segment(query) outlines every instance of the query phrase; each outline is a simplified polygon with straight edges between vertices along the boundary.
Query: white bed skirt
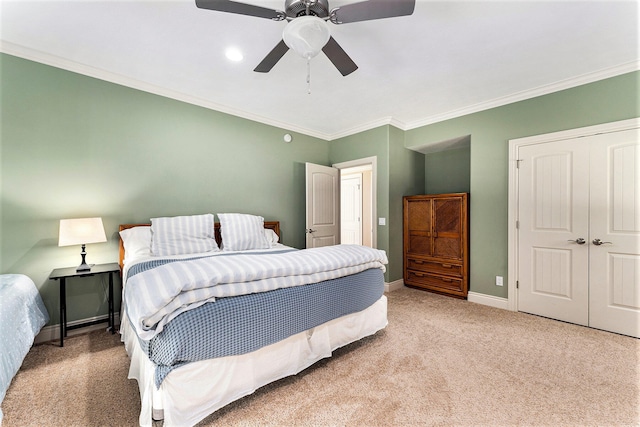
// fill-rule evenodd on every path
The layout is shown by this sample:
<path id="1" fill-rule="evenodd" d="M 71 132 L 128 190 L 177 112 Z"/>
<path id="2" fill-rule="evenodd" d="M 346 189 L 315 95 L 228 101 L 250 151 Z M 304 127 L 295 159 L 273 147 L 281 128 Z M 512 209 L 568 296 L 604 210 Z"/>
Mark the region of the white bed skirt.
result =
<path id="1" fill-rule="evenodd" d="M 126 350 L 131 359 L 129 378 L 138 380 L 141 400 L 141 411 L 139 421 L 141 426 L 152 426 L 152 418 L 164 420 L 164 426 L 192 426 L 217 410 L 271 382 L 298 373 L 321 359 L 331 356 L 333 350 L 373 334 L 387 326 L 387 298 L 383 295 L 375 304 L 360 312 L 344 316 L 255 351 L 244 355 L 219 358 L 190 363 L 171 372 L 163 381 L 159 390 L 154 385 L 154 365 L 143 352 L 127 319 L 123 320 L 121 330 Z"/>

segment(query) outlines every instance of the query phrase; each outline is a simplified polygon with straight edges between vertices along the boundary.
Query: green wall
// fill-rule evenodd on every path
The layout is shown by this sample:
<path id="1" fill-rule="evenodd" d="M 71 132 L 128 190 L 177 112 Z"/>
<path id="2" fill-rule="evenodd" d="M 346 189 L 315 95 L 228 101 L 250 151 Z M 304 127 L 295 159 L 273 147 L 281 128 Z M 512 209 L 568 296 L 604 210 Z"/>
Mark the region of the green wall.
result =
<path id="1" fill-rule="evenodd" d="M 377 226 L 378 247 L 387 251 L 390 262 L 385 278 L 389 282 L 402 278 L 402 195 L 456 191 L 467 183 L 471 196 L 471 291 L 506 298 L 507 287 L 494 287 L 495 275 L 507 276 L 507 156 L 509 139 L 621 120 L 640 116 L 637 72 L 407 131 L 384 126 L 330 142 L 293 133 L 293 143 L 283 143 L 284 130 L 2 54 L 0 58 L 0 167 L 0 272 L 26 273 L 37 283 L 55 325 L 58 321 L 58 283 L 47 280 L 51 269 L 79 264 L 79 247 L 57 247 L 58 221 L 62 218 L 102 216 L 109 242 L 87 246 L 89 263 L 114 262 L 117 258 L 117 227 L 119 223 L 146 221 L 153 216 L 242 211 L 281 221 L 284 244 L 304 248 L 304 162 L 328 165 L 373 156 L 377 157 L 377 216 L 387 218 L 387 226 Z M 104 282 L 85 280 L 68 285 L 68 319 L 73 320 L 107 314 Z M 456 138 L 471 134 L 471 150 L 455 150 L 425 156 L 407 148 Z M 468 160 L 468 170 L 459 166 Z"/>
<path id="2" fill-rule="evenodd" d="M 425 155 L 425 194 L 431 194 L 451 193 L 464 192 L 470 192 L 470 147 L 455 149 L 431 153 Z"/>
<path id="3" fill-rule="evenodd" d="M 357 134 L 335 140 L 330 143 L 330 160 L 332 164 L 369 157 L 377 156 L 377 177 L 376 181 L 377 191 L 377 216 L 387 218 L 389 214 L 389 133 L 387 125 Z M 377 225 L 377 247 L 388 252 L 389 248 L 389 235 L 388 226 Z M 389 267 L 385 275 L 385 280 L 389 282 Z M 374 224 L 378 223 L 377 218 L 374 218 Z"/>
<path id="4" fill-rule="evenodd" d="M 377 247 L 386 251 L 389 261 L 385 275 L 385 280 L 389 283 L 403 278 L 402 220 L 402 196 L 424 193 L 424 155 L 404 147 L 404 132 L 392 126 L 383 126 L 368 131 L 336 140 L 331 142 L 330 155 L 331 163 L 336 163 L 373 156 L 377 156 L 377 217 L 386 219 L 386 226 L 377 225 Z"/>
<path id="5" fill-rule="evenodd" d="M 90 264 L 117 261 L 117 228 L 120 223 L 148 221 L 150 217 L 202 213 L 241 212 L 263 215 L 267 220 L 280 220 L 284 244 L 304 248 L 304 162 L 329 165 L 329 142 L 293 133 L 293 143 L 283 142 L 284 130 L 6 55 L 0 58 L 1 86 L 1 237 L 0 272 L 25 273 L 36 282 L 52 318 L 51 323 L 58 324 L 58 283 L 47 279 L 52 269 L 80 264 L 79 247 L 57 247 L 58 220 L 65 218 L 102 216 L 109 242 L 86 246 Z M 106 294 L 99 280 L 70 281 L 67 287 L 69 321 L 107 314 Z"/>
<path id="6" fill-rule="evenodd" d="M 390 203 L 389 212 L 389 255 L 390 282 L 403 278 L 403 196 L 424 194 L 425 190 L 424 185 L 425 180 L 424 171 L 425 155 L 404 147 L 404 132 L 394 127 L 390 127 L 390 146 L 389 199 Z"/>
<path id="7" fill-rule="evenodd" d="M 495 275 L 504 276 L 506 285 L 508 256 L 507 250 L 508 186 L 508 141 L 512 139 L 628 119 L 640 116 L 640 106 L 638 97 L 640 73 L 635 72 L 574 88 L 449 120 L 405 132 L 406 147 L 412 147 L 471 135 L 470 166 L 470 291 L 507 298 L 507 287 L 495 287 Z M 445 173 L 439 183 L 428 183 L 440 187 L 449 177 Z"/>

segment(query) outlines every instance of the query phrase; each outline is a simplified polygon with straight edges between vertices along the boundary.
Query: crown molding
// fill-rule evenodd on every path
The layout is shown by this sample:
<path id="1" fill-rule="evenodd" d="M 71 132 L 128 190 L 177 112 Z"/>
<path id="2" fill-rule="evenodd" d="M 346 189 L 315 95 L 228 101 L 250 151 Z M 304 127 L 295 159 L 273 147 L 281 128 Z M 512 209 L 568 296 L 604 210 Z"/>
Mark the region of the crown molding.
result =
<path id="1" fill-rule="evenodd" d="M 391 116 L 383 117 L 331 134 L 325 133 L 275 120 L 241 110 L 161 87 L 101 69 L 83 64 L 2 40 L 0 40 L 0 52 L 120 85 L 220 112 L 289 131 L 295 132 L 323 140 L 330 141 L 350 136 L 382 126 L 391 125 L 405 131 L 452 119 L 567 89 L 628 73 L 640 70 L 640 60 L 633 61 L 616 66 L 517 93 L 440 114 L 433 115 L 417 121 L 405 122 Z"/>
<path id="2" fill-rule="evenodd" d="M 441 114 L 430 116 L 420 120 L 405 124 L 401 129 L 405 131 L 448 120 L 506 105 L 561 91 L 605 79 L 640 70 L 640 60 L 636 60 L 616 66 L 585 74 L 528 90 L 519 92 L 506 96 L 498 98 Z"/>
<path id="3" fill-rule="evenodd" d="M 338 133 L 331 134 L 328 139 L 330 141 L 353 135 L 373 129 L 383 126 L 388 125 L 392 123 L 393 119 L 392 117 L 385 117 L 378 119 L 358 125 L 358 126 L 347 129 Z"/>
<path id="4" fill-rule="evenodd" d="M 221 104 L 215 103 L 204 99 L 165 88 L 115 73 L 69 60 L 60 57 L 2 40 L 0 40 L 0 52 L 28 60 L 112 83 L 198 106 L 289 131 L 302 134 L 324 140 L 330 140 L 330 135 L 305 128 L 274 120 Z"/>
<path id="5" fill-rule="evenodd" d="M 350 128 L 338 133 L 331 134 L 328 139 L 329 141 L 350 136 L 362 132 L 386 125 L 393 125 L 401 130 L 406 131 L 471 114 L 549 94 L 605 79 L 640 70 L 640 60 L 637 60 L 594 72 L 546 85 L 533 89 L 520 92 L 444 113 L 430 116 L 420 120 L 411 122 L 405 122 L 391 116 L 372 121 Z"/>

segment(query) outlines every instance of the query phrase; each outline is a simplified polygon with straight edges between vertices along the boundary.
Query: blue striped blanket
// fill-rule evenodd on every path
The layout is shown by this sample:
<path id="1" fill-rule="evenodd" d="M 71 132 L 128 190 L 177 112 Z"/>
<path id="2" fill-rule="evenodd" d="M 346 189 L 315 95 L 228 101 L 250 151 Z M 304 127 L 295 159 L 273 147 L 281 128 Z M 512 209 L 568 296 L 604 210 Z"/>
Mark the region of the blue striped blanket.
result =
<path id="1" fill-rule="evenodd" d="M 139 340 L 142 349 L 155 365 L 154 378 L 158 387 L 171 371 L 190 362 L 249 353 L 325 323 L 331 320 L 366 309 L 378 300 L 384 292 L 384 277 L 381 269 L 370 269 L 356 274 L 313 284 L 227 298 L 222 298 L 181 314 L 168 323 L 162 331 L 149 341 Z"/>
<path id="2" fill-rule="evenodd" d="M 166 324 L 181 313 L 222 297 L 243 295 L 320 282 L 354 274 L 374 268 L 384 271 L 387 258 L 384 251 L 356 245 L 340 245 L 282 253 L 239 253 L 232 256 L 211 256 L 164 264 L 128 277 L 125 292 L 127 315 L 141 340 L 149 340 L 161 332 Z"/>

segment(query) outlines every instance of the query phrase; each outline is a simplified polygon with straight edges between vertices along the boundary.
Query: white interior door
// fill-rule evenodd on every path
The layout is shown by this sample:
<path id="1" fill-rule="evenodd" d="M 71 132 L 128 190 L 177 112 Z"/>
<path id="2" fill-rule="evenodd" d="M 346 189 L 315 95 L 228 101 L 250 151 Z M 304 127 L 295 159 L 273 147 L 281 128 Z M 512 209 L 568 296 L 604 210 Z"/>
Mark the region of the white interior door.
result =
<path id="1" fill-rule="evenodd" d="M 372 157 L 364 158 L 333 164 L 332 166 L 340 170 L 340 174 L 341 178 L 350 174 L 358 173 L 362 175 L 362 179 L 361 194 L 362 198 L 361 221 L 361 233 L 362 245 L 375 248 L 377 245 L 377 226 L 375 226 L 375 218 L 377 218 L 377 211 L 376 207 L 377 203 L 377 157 L 373 156 Z M 344 208 L 340 206 L 341 211 Z"/>
<path id="2" fill-rule="evenodd" d="M 347 176 L 342 176 L 340 189 L 341 199 L 341 244 L 351 244 L 362 245 L 362 174 L 358 173 Z"/>
<path id="3" fill-rule="evenodd" d="M 632 336 L 640 338 L 640 133 L 638 128 L 532 145 L 525 145 L 518 149 L 518 293 L 518 310 Z"/>
<path id="4" fill-rule="evenodd" d="M 640 132 L 636 129 L 589 137 L 591 160 L 591 191 L 590 264 L 590 326 L 640 338 Z"/>
<path id="5" fill-rule="evenodd" d="M 518 308 L 522 311 L 588 326 L 588 311 L 589 283 L 588 270 L 589 206 L 589 153 L 579 141 L 571 140 L 526 146 L 519 150 L 519 209 Z"/>
<path id="6" fill-rule="evenodd" d="M 306 163 L 306 247 L 310 248 L 334 245 L 340 244 L 340 184 L 339 169 L 310 163 Z"/>

